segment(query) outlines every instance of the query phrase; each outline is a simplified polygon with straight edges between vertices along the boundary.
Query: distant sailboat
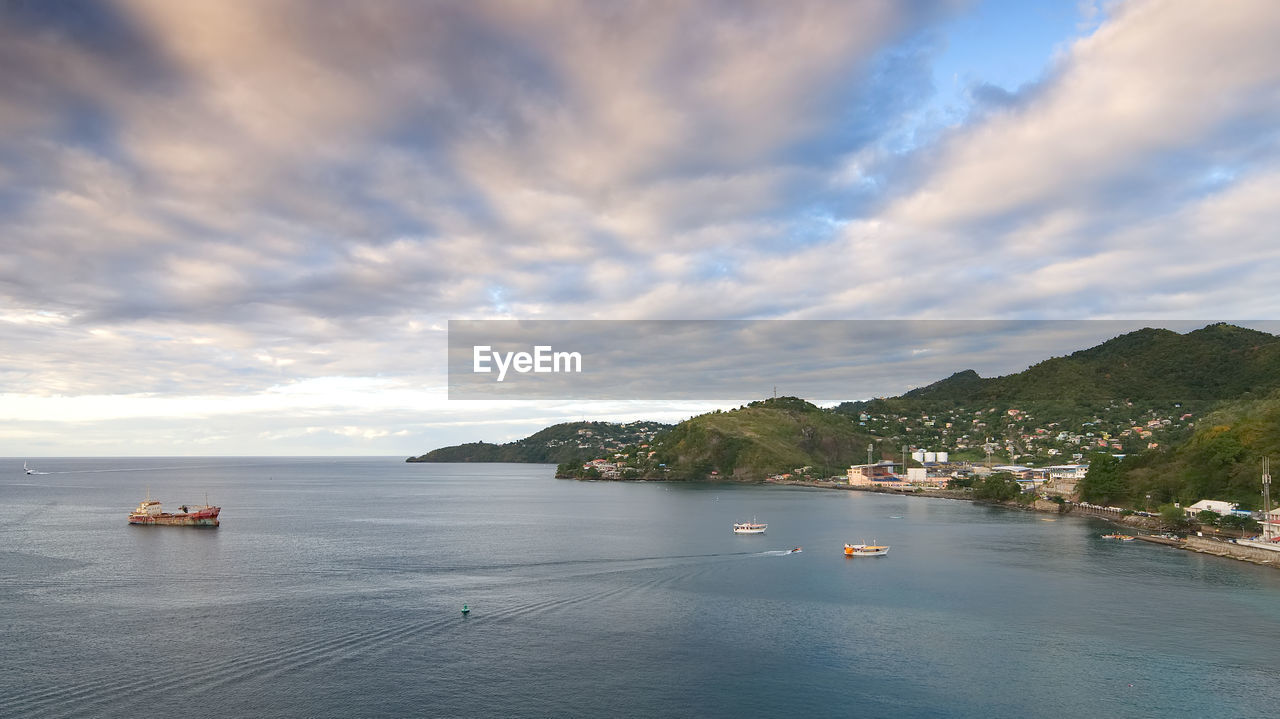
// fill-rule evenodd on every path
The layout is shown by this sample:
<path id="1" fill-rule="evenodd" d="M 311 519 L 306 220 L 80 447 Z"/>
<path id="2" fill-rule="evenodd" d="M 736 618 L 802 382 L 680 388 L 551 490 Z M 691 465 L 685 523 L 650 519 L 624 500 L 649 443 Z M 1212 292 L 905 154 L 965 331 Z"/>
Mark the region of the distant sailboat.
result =
<path id="1" fill-rule="evenodd" d="M 29 475 L 33 475 L 36 473 L 34 469 L 29 468 L 26 462 L 24 460 L 24 467 L 23 467 L 25 474 Z"/>

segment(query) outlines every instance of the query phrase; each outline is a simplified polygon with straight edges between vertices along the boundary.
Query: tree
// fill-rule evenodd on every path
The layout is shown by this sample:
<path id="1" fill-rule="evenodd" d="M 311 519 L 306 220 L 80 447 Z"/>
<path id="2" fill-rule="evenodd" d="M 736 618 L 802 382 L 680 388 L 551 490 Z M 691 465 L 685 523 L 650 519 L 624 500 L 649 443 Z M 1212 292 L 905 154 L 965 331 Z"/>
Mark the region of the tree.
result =
<path id="1" fill-rule="evenodd" d="M 1260 523 L 1250 517 L 1234 514 L 1229 514 L 1221 517 L 1218 521 L 1219 526 L 1226 529 L 1231 529 L 1240 530 L 1246 532 L 1252 532 L 1260 530 Z"/>
<path id="2" fill-rule="evenodd" d="M 1228 426 L 1217 426 L 1212 429 L 1208 435 L 1202 442 L 1200 449 L 1209 466 L 1217 470 L 1226 470 L 1243 459 L 1245 452 L 1244 448 L 1236 434 L 1232 432 Z"/>
<path id="3" fill-rule="evenodd" d="M 1196 521 L 1201 524 L 1217 526 L 1222 518 L 1222 515 L 1212 510 L 1202 510 L 1196 514 Z"/>
<path id="4" fill-rule="evenodd" d="M 1088 502 L 1109 505 L 1126 497 L 1127 488 L 1120 470 L 1120 461 L 1110 454 L 1099 453 L 1094 455 L 1089 462 L 1089 468 L 1084 479 L 1079 483 L 1079 492 L 1082 500 Z"/>
<path id="5" fill-rule="evenodd" d="M 1011 474 L 1004 472 L 989 475 L 974 484 L 974 498 L 995 501 L 1007 501 L 1018 497 L 1021 493 L 1021 487 Z"/>
<path id="6" fill-rule="evenodd" d="M 1183 509 L 1172 504 L 1168 504 L 1161 507 L 1159 511 L 1162 520 L 1166 527 L 1177 530 L 1185 529 L 1188 525 Z"/>

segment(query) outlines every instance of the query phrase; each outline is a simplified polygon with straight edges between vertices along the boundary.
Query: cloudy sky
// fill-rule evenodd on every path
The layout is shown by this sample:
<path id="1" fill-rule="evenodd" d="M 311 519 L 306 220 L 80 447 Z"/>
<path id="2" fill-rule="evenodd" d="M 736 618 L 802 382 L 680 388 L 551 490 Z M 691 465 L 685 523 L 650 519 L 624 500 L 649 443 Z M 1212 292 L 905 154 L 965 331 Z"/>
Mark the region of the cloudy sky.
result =
<path id="1" fill-rule="evenodd" d="M 825 319 L 1247 321 L 1280 317 L 1280 5 L 1272 0 L 986 1 L 401 2 L 152 0 L 0 3 L 0 455 L 414 454 L 457 441 L 510 439 L 561 419 L 680 418 L 711 404 L 448 401 L 446 322 L 461 319 Z M 1014 349 L 1034 351 L 1024 364 L 1076 348 L 1020 345 L 977 371 L 1004 372 Z M 889 377 L 879 395 L 907 388 Z"/>

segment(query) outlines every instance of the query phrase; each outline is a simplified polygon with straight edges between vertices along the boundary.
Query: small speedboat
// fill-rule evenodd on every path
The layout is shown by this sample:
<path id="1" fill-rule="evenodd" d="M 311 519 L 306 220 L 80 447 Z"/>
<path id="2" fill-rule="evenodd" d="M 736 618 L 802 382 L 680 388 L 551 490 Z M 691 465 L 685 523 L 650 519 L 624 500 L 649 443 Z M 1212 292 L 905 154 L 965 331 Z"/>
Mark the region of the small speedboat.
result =
<path id="1" fill-rule="evenodd" d="M 798 553 L 802 551 L 802 547 L 797 547 L 790 550 L 790 553 Z"/>

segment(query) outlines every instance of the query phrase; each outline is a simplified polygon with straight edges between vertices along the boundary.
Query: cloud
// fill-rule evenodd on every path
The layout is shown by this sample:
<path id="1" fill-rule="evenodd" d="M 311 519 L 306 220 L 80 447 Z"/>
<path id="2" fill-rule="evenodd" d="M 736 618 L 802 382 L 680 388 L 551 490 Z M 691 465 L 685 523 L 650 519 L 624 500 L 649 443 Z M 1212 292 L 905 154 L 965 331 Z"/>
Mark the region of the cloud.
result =
<path id="1" fill-rule="evenodd" d="M 869 69 L 886 46 L 939 13 L 926 3 L 907 8 L 894 3 L 669 3 L 658 13 L 649 4 L 334 4 L 229 2 L 185 4 L 139 0 L 117 5 L 8 10 L 3 27 L 8 82 L 0 100 L 16 110 L 0 148 L 22 173 L 0 176 L 5 242 L 4 293 L 12 305 L 56 313 L 71 320 L 57 340 L 80 356 L 90 342 L 104 365 L 143 351 L 156 370 L 125 382 L 157 389 L 189 379 L 172 373 L 192 357 L 179 326 L 194 323 L 229 356 L 269 355 L 302 374 L 314 364 L 276 354 L 305 340 L 328 350 L 365 343 L 372 350 L 404 340 L 393 328 L 418 318 L 488 313 L 490 288 L 502 285 L 510 311 L 548 313 L 615 304 L 639 283 L 661 277 L 649 264 L 663 243 L 701 244 L 712 257 L 744 241 L 771 246 L 785 233 L 787 205 L 823 179 L 820 159 L 800 151 L 840 121 L 830 115 L 869 92 Z M 101 391 L 115 382 L 79 361 L 57 381 L 41 370 L 45 390 Z M 257 374 L 218 360 L 209 383 L 235 387 Z M 113 328 L 117 342 L 109 351 L 85 333 L 95 327 Z"/>
<path id="2" fill-rule="evenodd" d="M 1249 132 L 1266 132 L 1263 120 L 1280 114 L 1280 51 L 1272 40 L 1280 29 L 1280 14 L 1270 2 L 1239 2 L 1226 5 L 1148 0 L 1119 6 L 1112 20 L 1071 46 L 1044 87 L 1037 87 L 1031 103 L 1010 103 L 1008 111 L 992 113 L 973 126 L 964 127 L 934 151 L 938 158 L 919 188 L 894 202 L 885 215 L 917 227 L 934 228 L 978 227 L 1005 219 L 1015 223 L 1052 211 L 1081 206 L 1110 215 L 1103 203 L 1141 216 L 1183 186 L 1163 171 L 1212 164 L 1222 155 L 1241 162 L 1238 150 L 1251 146 Z"/>
<path id="3" fill-rule="evenodd" d="M 944 39 L 938 28 L 970 6 L 950 2 L 354 3 L 123 0 L 117 3 L 7 3 L 0 15 L 0 391 L 31 396 L 273 397 L 274 389 L 331 377 L 373 377 L 419 387 L 443 387 L 444 321 L 456 318 L 862 318 L 1271 316 L 1277 158 L 1274 129 L 1280 119 L 1280 14 L 1272 3 L 1137 0 L 1108 7 L 1106 18 L 1082 5 L 1083 37 L 1045 51 L 1040 79 L 1013 93 L 975 77 L 968 112 L 940 116 L 931 79 Z M 357 417 L 319 426 L 368 428 L 393 442 L 397 431 Z"/>

